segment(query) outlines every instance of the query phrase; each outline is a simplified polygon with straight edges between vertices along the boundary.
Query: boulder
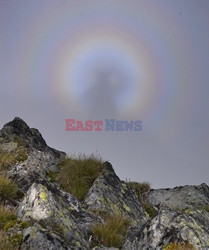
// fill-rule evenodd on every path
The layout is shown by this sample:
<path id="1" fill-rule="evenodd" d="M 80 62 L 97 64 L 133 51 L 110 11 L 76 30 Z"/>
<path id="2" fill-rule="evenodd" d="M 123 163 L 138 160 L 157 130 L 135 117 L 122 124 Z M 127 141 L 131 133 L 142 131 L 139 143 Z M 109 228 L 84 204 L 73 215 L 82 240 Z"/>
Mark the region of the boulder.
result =
<path id="1" fill-rule="evenodd" d="M 53 233 L 57 235 L 65 242 L 72 247 L 80 249 L 89 249 L 90 225 L 98 219 L 91 214 L 89 214 L 82 210 L 78 200 L 70 194 L 58 189 L 55 185 L 42 181 L 44 182 L 39 183 L 35 183 L 31 186 L 22 202 L 19 206 L 18 211 L 18 218 L 23 221 L 28 221 L 38 223 L 46 231 L 39 230 L 41 238 L 46 239 L 46 234 L 49 235 Z M 30 240 L 26 242 L 31 242 Z"/>
<path id="2" fill-rule="evenodd" d="M 140 202 L 137 198 L 133 192 L 127 185 L 125 182 L 121 182 L 118 176 L 116 175 L 112 166 L 109 162 L 105 162 L 101 173 L 99 177 L 95 181 L 92 186 L 89 190 L 84 199 L 83 204 L 84 208 L 88 211 L 93 211 L 98 210 L 103 211 L 114 214 L 122 214 L 127 217 L 131 219 L 132 222 L 138 225 L 143 225 L 146 221 L 146 216 L 142 206 Z"/>
<path id="3" fill-rule="evenodd" d="M 149 203 L 157 207 L 163 206 L 166 207 L 176 210 L 195 209 L 200 209 L 204 207 L 209 207 L 209 187 L 205 184 L 203 182 L 203 184 L 196 186 L 189 185 L 181 187 L 176 187 L 172 189 L 161 189 L 151 190 L 149 194 L 148 199 Z"/>
<path id="4" fill-rule="evenodd" d="M 188 210 L 183 213 L 178 212 L 167 208 L 161 208 L 156 216 L 144 224 L 143 228 L 139 228 L 127 236 L 126 240 L 122 249 L 124 250 L 128 249 L 133 250 L 143 249 L 152 250 L 159 250 L 173 242 L 180 242 L 178 243 L 186 242 L 193 246 L 195 249 L 208 250 L 209 248 L 209 213 L 204 210 L 198 210 L 196 211 Z"/>
<path id="5" fill-rule="evenodd" d="M 70 248 L 66 246 L 65 242 L 60 238 L 60 236 L 43 228 L 38 224 L 34 224 L 34 225 L 24 230 L 23 235 L 23 242 L 21 246 L 21 250 L 26 250 L 30 249 L 31 250 L 35 250 L 39 249 L 40 250 L 53 249 L 66 250 L 70 250 Z"/>

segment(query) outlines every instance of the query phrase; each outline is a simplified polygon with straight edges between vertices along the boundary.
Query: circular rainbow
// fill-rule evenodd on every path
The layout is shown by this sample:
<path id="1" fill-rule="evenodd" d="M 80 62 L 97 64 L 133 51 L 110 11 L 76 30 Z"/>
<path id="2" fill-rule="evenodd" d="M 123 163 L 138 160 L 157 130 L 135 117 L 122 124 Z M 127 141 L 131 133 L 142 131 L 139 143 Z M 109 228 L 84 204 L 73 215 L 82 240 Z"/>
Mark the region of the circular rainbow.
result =
<path id="1" fill-rule="evenodd" d="M 187 53 L 189 45 L 183 39 L 186 35 L 184 28 L 171 21 L 172 11 L 168 4 L 164 3 L 163 15 L 159 14 L 159 6 L 152 1 L 150 9 L 150 17 L 142 10 L 139 3 L 130 4 L 126 1 L 120 1 L 120 5 L 116 1 L 99 3 L 94 1 L 82 3 L 66 4 L 54 3 L 49 5 L 46 0 L 42 5 L 38 12 L 29 12 L 31 23 L 26 25 L 17 43 L 22 43 L 25 51 L 19 51 L 17 55 L 22 62 L 16 66 L 17 79 L 20 79 L 22 88 L 20 92 L 29 91 L 34 98 L 47 98 L 52 95 L 55 102 L 68 107 L 77 107 L 85 109 L 82 99 L 83 93 L 91 87 L 91 82 L 85 81 L 99 64 L 119 68 L 128 81 L 123 89 L 116 96 L 117 111 L 127 117 L 146 120 L 148 124 L 154 120 L 156 129 L 160 128 L 166 130 L 175 124 L 175 131 L 179 129 L 183 121 L 177 122 L 182 113 L 188 112 L 191 105 L 194 93 L 190 93 L 186 102 L 183 98 L 187 90 L 188 84 L 191 80 L 187 70 L 189 66 L 181 57 L 182 52 Z M 178 37 L 182 38 L 180 44 Z M 184 108 L 181 107 L 184 101 Z"/>

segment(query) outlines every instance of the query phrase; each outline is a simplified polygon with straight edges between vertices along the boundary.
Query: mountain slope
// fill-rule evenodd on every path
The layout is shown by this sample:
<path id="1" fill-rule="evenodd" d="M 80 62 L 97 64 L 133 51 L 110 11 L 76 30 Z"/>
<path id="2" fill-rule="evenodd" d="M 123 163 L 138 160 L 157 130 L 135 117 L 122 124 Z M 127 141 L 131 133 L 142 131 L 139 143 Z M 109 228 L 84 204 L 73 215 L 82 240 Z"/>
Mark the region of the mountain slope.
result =
<path id="1" fill-rule="evenodd" d="M 98 173 L 90 183 L 90 187 L 84 193 L 84 198 L 75 197 L 71 193 L 67 192 L 60 181 L 63 161 L 66 157 L 66 153 L 50 148 L 46 143 L 38 130 L 31 128 L 20 118 L 16 118 L 4 126 L 0 132 L 0 224 L 0 245 L 5 249 L 96 249 L 121 249 L 126 250 L 149 249 L 209 249 L 209 188 L 205 183 L 198 186 L 187 186 L 170 189 L 146 190 L 140 197 L 129 183 L 120 180 L 109 162 L 101 162 Z M 89 176 L 83 176 L 80 184 L 85 186 L 85 182 L 89 182 Z M 79 164 L 79 160 L 68 160 L 72 164 Z M 66 183 L 70 182 L 70 176 L 66 174 Z M 10 190 L 11 185 L 15 186 L 16 193 Z M 153 213 L 148 213 L 148 208 L 152 209 Z M 2 183 L 7 183 L 7 189 L 4 187 Z"/>

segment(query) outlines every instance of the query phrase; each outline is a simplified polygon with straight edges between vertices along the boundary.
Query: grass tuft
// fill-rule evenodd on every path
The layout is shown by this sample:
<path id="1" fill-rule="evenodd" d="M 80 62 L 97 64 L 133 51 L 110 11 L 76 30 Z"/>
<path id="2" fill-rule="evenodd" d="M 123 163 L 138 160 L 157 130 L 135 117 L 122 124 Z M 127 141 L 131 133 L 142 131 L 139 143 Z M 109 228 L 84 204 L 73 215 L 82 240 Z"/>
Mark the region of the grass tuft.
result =
<path id="1" fill-rule="evenodd" d="M 15 226 L 17 222 L 16 218 L 15 220 L 12 220 L 6 223 L 3 230 L 6 231 L 7 231 L 11 228 Z"/>
<path id="2" fill-rule="evenodd" d="M 14 210 L 9 209 L 6 207 L 2 205 L 0 205 L 0 229 L 4 229 L 5 225 L 10 221 L 16 220 L 17 218 Z"/>
<path id="3" fill-rule="evenodd" d="M 19 245 L 18 242 L 13 240 L 11 241 L 6 233 L 2 230 L 0 230 L 0 245 L 1 249 L 10 250 L 17 250 L 19 249 Z"/>
<path id="4" fill-rule="evenodd" d="M 201 209 L 209 213 L 209 206 L 207 205 L 200 208 Z"/>
<path id="5" fill-rule="evenodd" d="M 157 212 L 154 208 L 149 202 L 145 200 L 145 201 L 142 202 L 142 204 L 146 212 L 151 219 L 155 214 L 156 216 Z"/>
<path id="6" fill-rule="evenodd" d="M 196 248 L 194 246 L 187 242 L 172 242 L 174 243 L 170 243 L 167 245 L 163 246 L 163 250 L 196 250 Z"/>
<path id="7" fill-rule="evenodd" d="M 3 200 L 10 200 L 14 198 L 18 198 L 16 197 L 18 196 L 20 191 L 19 190 L 17 184 L 12 180 L 2 175 L 0 175 L 0 199 Z"/>
<path id="8" fill-rule="evenodd" d="M 123 243 L 125 234 L 129 225 L 130 225 L 130 220 L 127 218 L 121 215 L 109 215 L 106 219 L 104 223 L 97 223 L 93 225 L 92 229 L 92 233 L 94 241 L 95 241 L 94 244 L 101 244 L 107 247 L 114 247 L 121 248 Z"/>
<path id="9" fill-rule="evenodd" d="M 135 193 L 139 199 L 142 199 L 144 197 L 145 193 L 149 192 L 150 190 L 150 183 L 146 182 L 139 183 L 137 182 L 127 182 L 127 184 Z"/>
<path id="10" fill-rule="evenodd" d="M 58 166 L 60 170 L 57 177 L 57 180 L 60 184 L 62 189 L 65 191 L 70 193 L 76 197 L 80 200 L 82 200 L 92 185 L 94 181 L 99 175 L 102 169 L 102 162 L 100 158 L 96 157 L 93 155 L 88 156 L 82 155 L 81 155 L 77 158 L 69 158 L 69 157 L 62 161 Z"/>
<path id="11" fill-rule="evenodd" d="M 22 147 L 19 147 L 19 148 L 13 151 L 9 152 L 10 151 L 5 151 L 1 149 L 0 150 L 0 171 L 4 171 L 7 170 L 13 165 L 19 162 L 25 161 L 27 158 L 27 154 L 26 150 Z"/>
<path id="12" fill-rule="evenodd" d="M 127 182 L 127 184 L 133 191 L 134 192 L 141 203 L 144 209 L 148 215 L 149 217 L 153 217 L 156 213 L 156 211 L 152 205 L 147 201 L 147 195 L 150 190 L 150 183 L 146 182 L 139 183 L 137 182 Z"/>

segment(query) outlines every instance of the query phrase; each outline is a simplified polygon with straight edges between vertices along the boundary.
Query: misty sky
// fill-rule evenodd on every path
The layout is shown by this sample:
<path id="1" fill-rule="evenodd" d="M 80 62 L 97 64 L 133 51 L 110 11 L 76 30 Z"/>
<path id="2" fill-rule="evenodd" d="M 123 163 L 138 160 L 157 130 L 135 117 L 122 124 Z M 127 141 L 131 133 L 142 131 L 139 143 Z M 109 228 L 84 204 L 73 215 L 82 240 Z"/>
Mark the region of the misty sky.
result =
<path id="1" fill-rule="evenodd" d="M 122 179 L 126 178 L 135 181 L 149 181 L 154 188 L 179 186 L 178 185 L 209 183 L 209 18 L 209 0 L 149 0 L 18 0 L 0 0 L 0 127 L 18 115 L 30 126 L 39 129 L 49 146 L 73 154 L 84 153 L 89 154 L 94 153 L 111 162 L 118 176 Z M 74 119 L 83 121 L 113 119 L 124 121 L 142 120 L 142 131 L 86 132 L 65 132 L 65 119 Z"/>

